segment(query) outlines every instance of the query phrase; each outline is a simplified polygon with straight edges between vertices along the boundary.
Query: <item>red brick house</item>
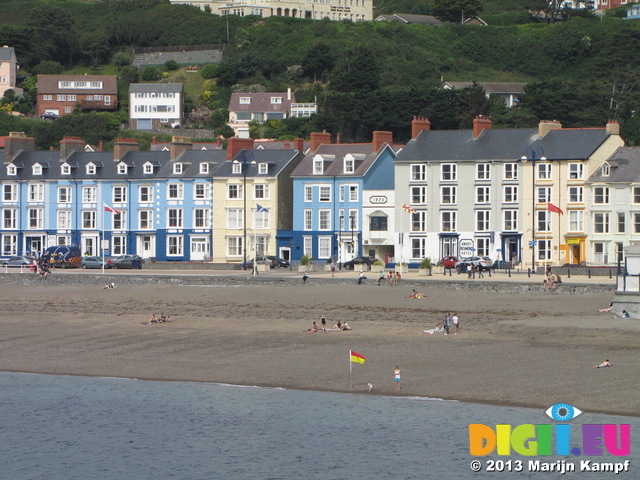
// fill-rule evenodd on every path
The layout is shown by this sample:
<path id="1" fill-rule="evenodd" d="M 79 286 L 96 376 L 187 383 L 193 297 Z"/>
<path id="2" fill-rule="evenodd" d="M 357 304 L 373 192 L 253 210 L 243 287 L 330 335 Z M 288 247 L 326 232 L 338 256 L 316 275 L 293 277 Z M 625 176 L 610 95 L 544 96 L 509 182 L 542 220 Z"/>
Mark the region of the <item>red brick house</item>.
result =
<path id="1" fill-rule="evenodd" d="M 78 104 L 83 110 L 112 111 L 118 111 L 118 96 L 116 75 L 37 75 L 37 112 L 40 117 L 46 113 L 60 116 L 72 113 Z"/>

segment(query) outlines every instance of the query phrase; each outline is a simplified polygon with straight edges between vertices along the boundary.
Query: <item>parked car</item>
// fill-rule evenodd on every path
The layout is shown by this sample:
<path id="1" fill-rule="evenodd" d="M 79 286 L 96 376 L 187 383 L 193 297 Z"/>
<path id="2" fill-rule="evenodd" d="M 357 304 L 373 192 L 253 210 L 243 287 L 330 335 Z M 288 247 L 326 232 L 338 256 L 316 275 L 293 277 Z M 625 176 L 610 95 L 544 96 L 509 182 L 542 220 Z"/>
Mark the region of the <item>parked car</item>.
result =
<path id="1" fill-rule="evenodd" d="M 140 256 L 132 254 L 126 254 L 111 258 L 108 262 L 112 268 L 121 269 L 119 268 L 129 269 L 134 268 L 134 262 L 137 266 L 135 268 L 140 268 L 146 262 Z"/>
<path id="2" fill-rule="evenodd" d="M 24 266 L 32 264 L 33 260 L 33 257 L 27 256 L 12 256 L 8 258 L 0 261 L 0 265 L 15 266 Z"/>
<path id="3" fill-rule="evenodd" d="M 102 257 L 90 256 L 86 256 L 81 258 L 81 268 L 86 269 L 101 269 L 103 265 L 103 261 Z M 111 264 L 109 262 L 106 258 L 104 264 L 105 269 L 111 268 Z"/>
<path id="4" fill-rule="evenodd" d="M 267 257 L 263 256 L 256 256 L 255 261 L 256 265 L 269 265 L 270 268 L 276 268 L 279 266 L 278 262 L 272 260 Z M 248 269 L 252 269 L 254 264 L 254 259 L 248 259 L 245 264 L 244 262 L 242 266 Z"/>
<path id="5" fill-rule="evenodd" d="M 370 269 L 374 262 L 378 260 L 374 257 L 362 256 L 358 256 L 348 261 L 343 263 L 343 268 L 354 270 L 356 265 L 364 265 Z"/>
<path id="6" fill-rule="evenodd" d="M 277 262 L 276 266 L 272 266 L 272 268 L 289 268 L 291 264 L 287 261 L 277 256 L 271 255 L 265 255 L 267 256 L 265 257 L 273 262 Z"/>
<path id="7" fill-rule="evenodd" d="M 446 268 L 455 268 L 456 263 L 460 262 L 459 261 L 458 257 L 454 256 L 446 256 L 448 257 L 443 257 L 440 261 L 441 264 Z"/>
<path id="8" fill-rule="evenodd" d="M 476 269 L 486 270 L 493 268 L 493 262 L 490 257 L 485 256 L 483 257 L 473 256 L 475 257 L 468 257 L 464 258 L 455 264 L 455 268 L 457 269 L 459 273 L 463 273 L 466 269 L 469 264 L 475 265 Z"/>
<path id="9" fill-rule="evenodd" d="M 42 119 L 45 120 L 55 120 L 59 118 L 59 115 L 52 112 L 44 112 L 41 116 Z"/>

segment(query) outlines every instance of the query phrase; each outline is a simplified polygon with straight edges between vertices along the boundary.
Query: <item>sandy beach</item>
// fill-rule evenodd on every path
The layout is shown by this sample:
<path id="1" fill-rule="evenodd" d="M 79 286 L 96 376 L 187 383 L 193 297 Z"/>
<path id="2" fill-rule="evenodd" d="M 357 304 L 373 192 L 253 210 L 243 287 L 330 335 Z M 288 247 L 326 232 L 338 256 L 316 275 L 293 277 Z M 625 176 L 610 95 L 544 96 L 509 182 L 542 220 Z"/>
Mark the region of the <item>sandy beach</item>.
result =
<path id="1" fill-rule="evenodd" d="M 2 285 L 0 291 L 0 371 L 213 382 L 331 391 L 350 391 L 349 349 L 367 357 L 364 365 L 353 364 L 353 392 L 368 394 L 423 396 L 464 401 L 546 408 L 558 402 L 568 402 L 583 410 L 640 416 L 640 401 L 634 379 L 640 363 L 640 323 L 596 310 L 610 303 L 614 294 L 560 295 L 520 295 L 425 288 L 426 299 L 409 299 L 411 287 L 378 287 L 372 282 L 366 285 L 284 285 L 210 286 L 129 285 L 106 291 L 95 285 Z M 462 327 L 459 335 L 423 334 L 450 313 L 458 312 Z M 330 327 L 337 321 L 348 321 L 352 331 L 308 333 L 303 332 L 324 314 Z M 144 325 L 150 314 L 171 314 L 172 323 Z M 402 391 L 396 392 L 392 373 L 397 364 L 402 370 Z M 611 368 L 592 369 L 607 358 L 615 365 Z M 374 385 L 372 393 L 367 393 L 368 382 Z"/>

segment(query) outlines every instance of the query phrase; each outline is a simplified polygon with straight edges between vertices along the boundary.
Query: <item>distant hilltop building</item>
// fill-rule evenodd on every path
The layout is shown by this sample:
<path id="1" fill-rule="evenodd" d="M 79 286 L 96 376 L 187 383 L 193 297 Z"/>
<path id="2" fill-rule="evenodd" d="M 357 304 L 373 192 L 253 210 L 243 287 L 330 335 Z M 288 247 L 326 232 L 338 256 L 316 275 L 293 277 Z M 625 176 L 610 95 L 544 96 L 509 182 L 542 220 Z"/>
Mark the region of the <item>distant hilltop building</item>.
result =
<path id="1" fill-rule="evenodd" d="M 297 1 L 257 0 L 250 2 L 246 0 L 217 1 L 205 0 L 171 0 L 171 4 L 182 4 L 195 6 L 204 11 L 219 15 L 237 15 L 241 16 L 252 15 L 257 15 L 262 17 L 279 16 L 319 20 L 325 18 L 335 21 L 345 20 L 358 21 L 373 21 L 373 0 L 315 0 Z"/>

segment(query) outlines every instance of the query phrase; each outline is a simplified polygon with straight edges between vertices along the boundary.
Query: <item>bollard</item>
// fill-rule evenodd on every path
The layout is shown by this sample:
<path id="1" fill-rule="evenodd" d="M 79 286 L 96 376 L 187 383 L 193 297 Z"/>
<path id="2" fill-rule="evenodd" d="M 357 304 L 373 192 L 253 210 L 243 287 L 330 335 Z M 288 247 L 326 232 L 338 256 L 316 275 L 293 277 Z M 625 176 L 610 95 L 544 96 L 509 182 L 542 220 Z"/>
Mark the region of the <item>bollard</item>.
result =
<path id="1" fill-rule="evenodd" d="M 531 276 L 531 268 L 528 268 L 527 272 L 528 274 L 529 279 Z"/>
<path id="2" fill-rule="evenodd" d="M 589 269 L 588 267 L 588 277 L 590 280 L 591 276 L 590 267 Z"/>
<path id="3" fill-rule="evenodd" d="M 449 275 L 451 278 L 452 274 L 452 270 L 450 267 L 449 271 Z"/>
<path id="4" fill-rule="evenodd" d="M 510 279 L 511 275 L 511 270 L 509 267 L 508 272 L 508 276 Z"/>
<path id="5" fill-rule="evenodd" d="M 445 268 L 447 267 L 443 268 L 443 275 L 446 276 L 447 272 L 447 268 Z"/>
<path id="6" fill-rule="evenodd" d="M 491 279 L 492 274 L 491 276 L 491 268 L 488 269 L 489 276 Z"/>
<path id="7" fill-rule="evenodd" d="M 567 272 L 567 278 L 571 278 L 570 270 L 568 267 Z"/>
<path id="8" fill-rule="evenodd" d="M 609 279 L 612 279 L 612 271 L 613 270 L 609 269 Z"/>

